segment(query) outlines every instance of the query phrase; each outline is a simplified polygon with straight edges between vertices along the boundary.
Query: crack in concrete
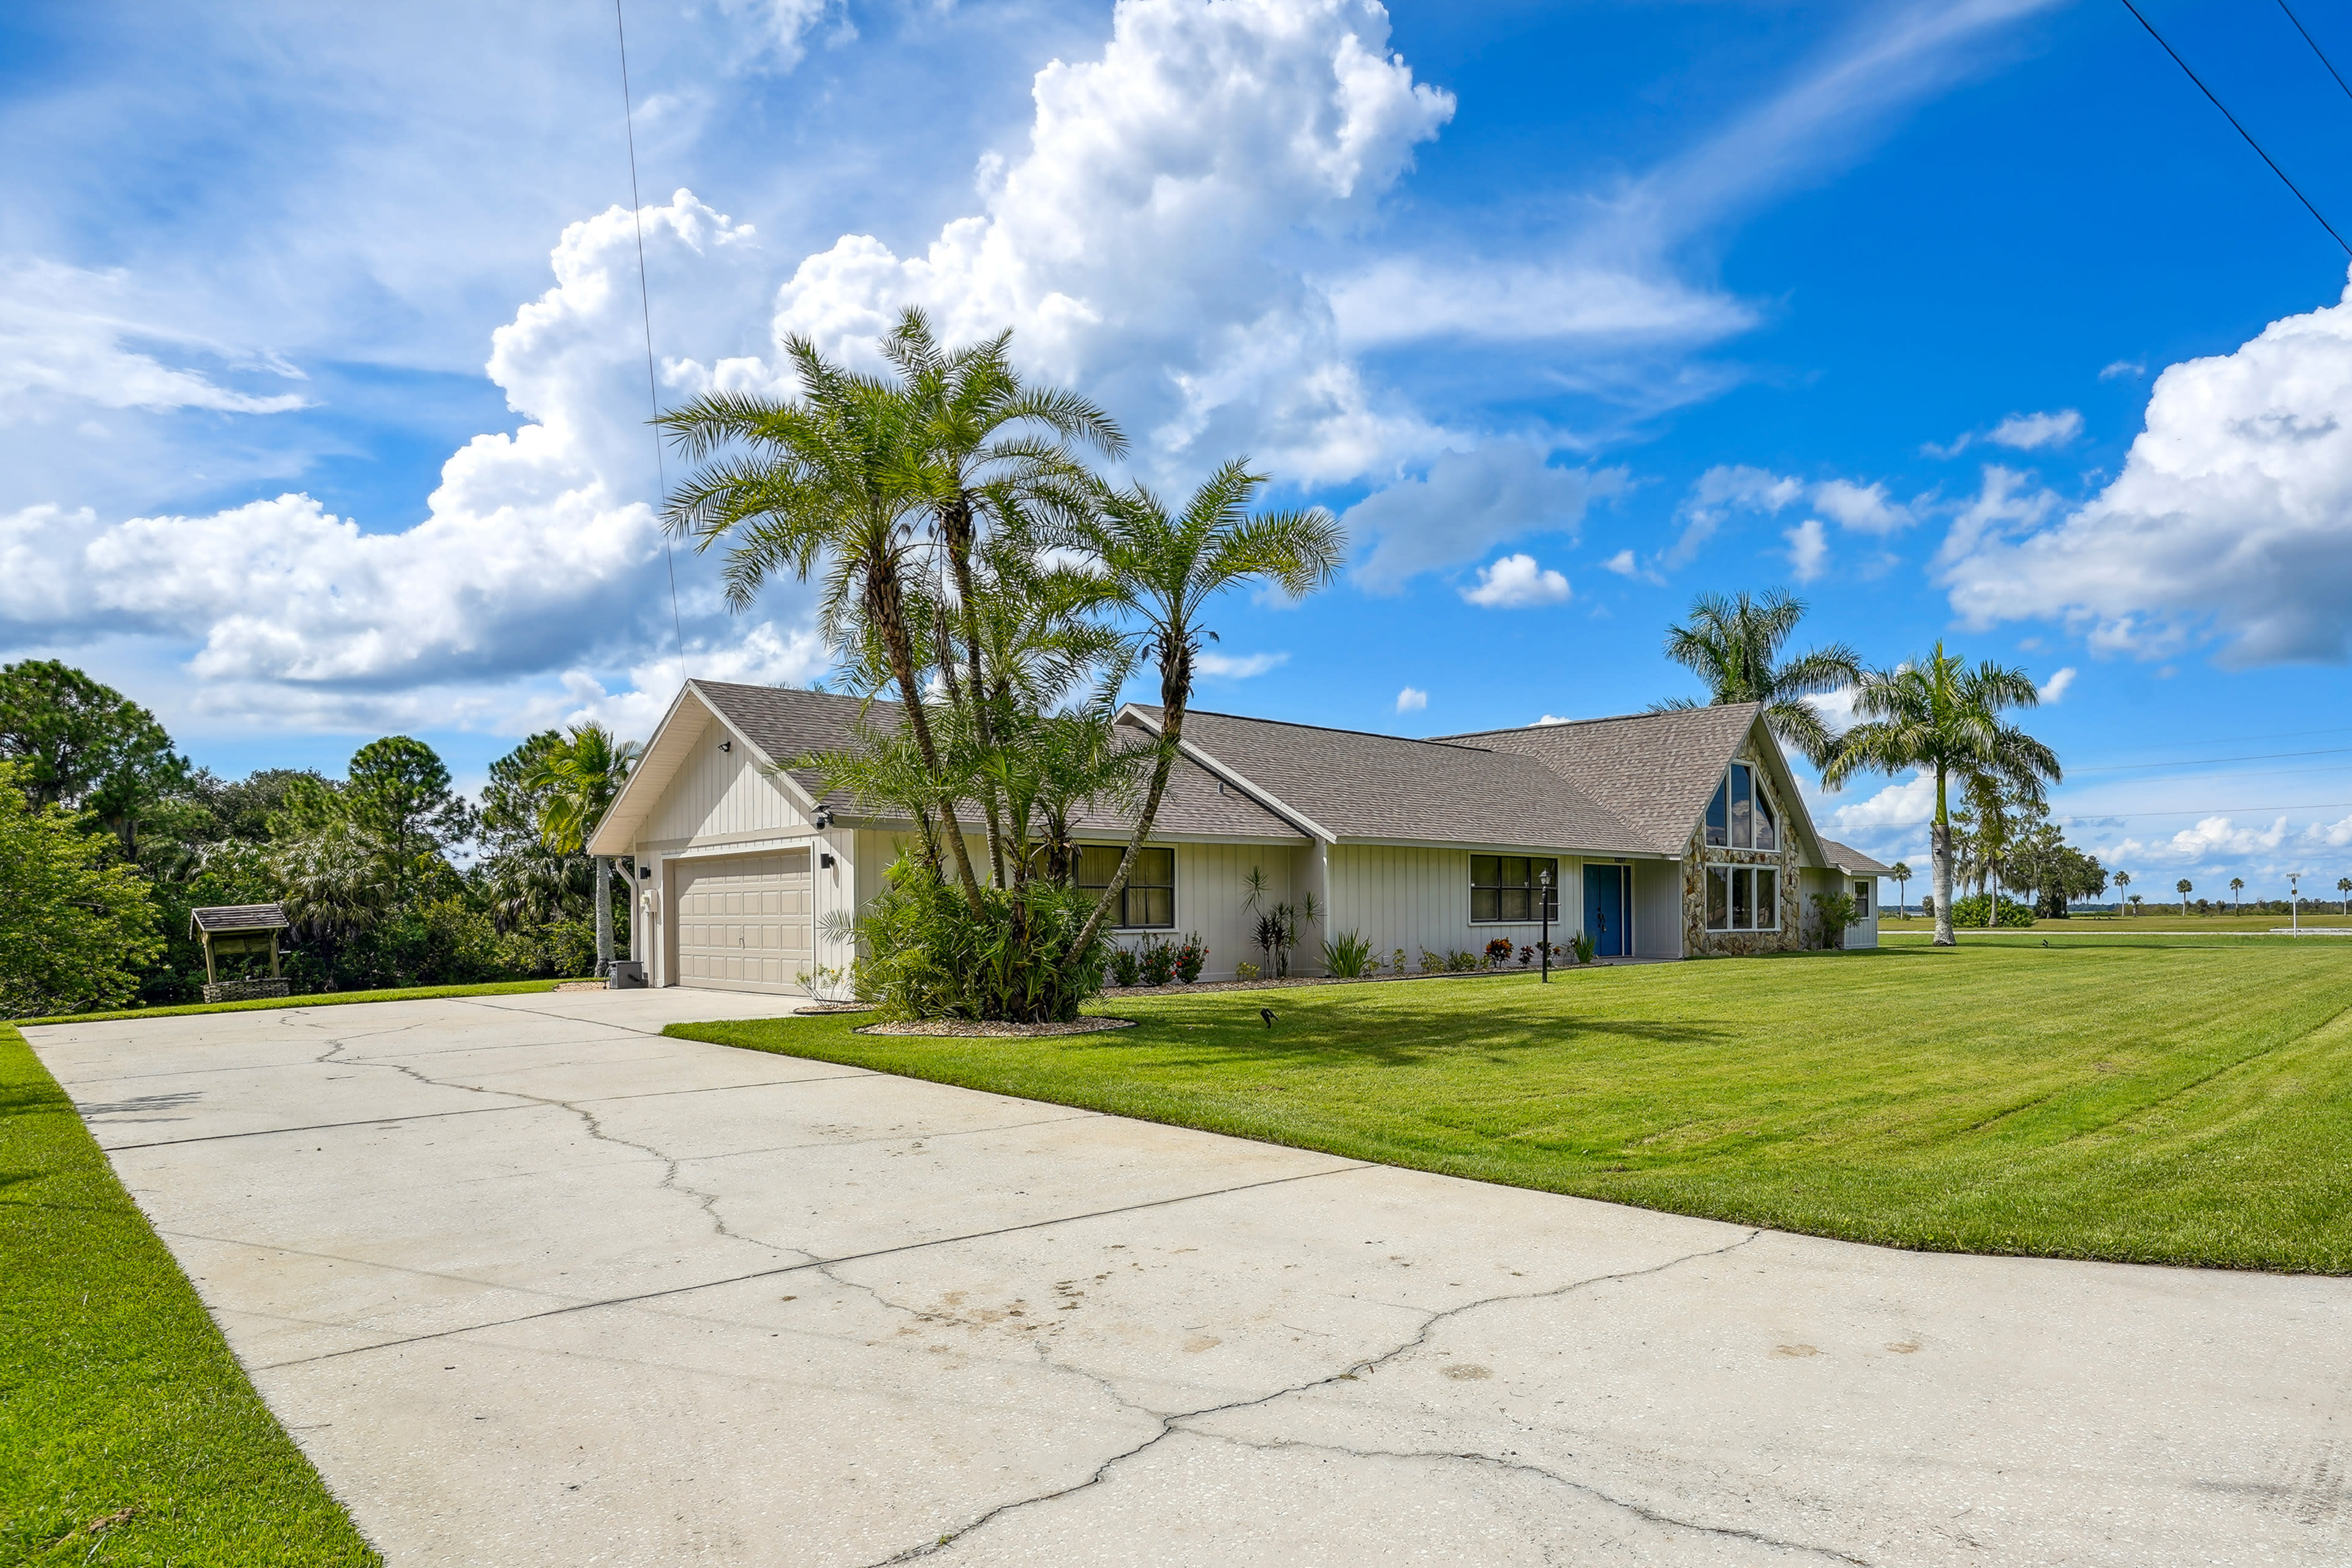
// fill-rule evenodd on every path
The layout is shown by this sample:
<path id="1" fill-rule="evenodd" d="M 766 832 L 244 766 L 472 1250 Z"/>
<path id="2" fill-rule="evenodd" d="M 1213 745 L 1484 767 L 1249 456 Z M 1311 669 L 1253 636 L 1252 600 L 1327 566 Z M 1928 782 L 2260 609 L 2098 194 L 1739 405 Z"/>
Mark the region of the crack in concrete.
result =
<path id="1" fill-rule="evenodd" d="M 1471 1450 L 1402 1450 L 1370 1449 L 1298 1439 L 1256 1441 L 1184 1427 L 1186 1435 L 1267 1453 L 1293 1448 L 1337 1454 L 1355 1458 L 1459 1462 L 1541 1478 L 1656 1525 L 1748 1542 L 1778 1550 L 1818 1555 L 1861 1568 L 1872 1568 L 1868 1561 L 1831 1547 L 1788 1540 L 1737 1526 L 1716 1525 L 1665 1513 L 1643 1503 L 1613 1495 L 1590 1483 L 1525 1460 Z"/>
<path id="2" fill-rule="evenodd" d="M 1766 1233 L 1759 1227 L 1724 1246 L 1680 1255 L 1651 1267 L 1583 1278 L 1548 1289 L 1496 1294 L 1426 1314 L 1415 1334 L 1380 1354 L 1357 1360 L 1339 1371 L 1252 1398 L 1171 1414 L 1151 1413 L 1105 1385 L 1115 1403 L 1155 1415 L 1160 1428 L 1143 1442 L 1104 1459 L 1086 1479 L 1050 1491 L 998 1504 L 958 1529 L 873 1563 L 868 1568 L 887 1568 L 929 1556 L 958 1542 L 1009 1513 L 1047 1503 L 1088 1489 L 1105 1480 L 1114 1468 L 1179 1432 L 1219 1441 L 1240 1441 L 1201 1430 L 1190 1424 L 1213 1415 L 1265 1406 L 1279 1400 L 1360 1376 L 1423 1347 L 1438 1326 L 1475 1310 L 1497 1304 L 1555 1300 L 1594 1286 L 1647 1277 L 1708 1258 L 1720 1257 L 1753 1243 Z M 1753 1537 L 1765 1544 L 1839 1556 L 1823 1549 Z M 1657 1514 L 1656 1521 L 1697 1530 L 1715 1530 Z M 1071 1366 L 1066 1369 L 1100 1383 L 1097 1375 Z M 1584 1484 L 1555 1477 L 1565 1484 L 1590 1490 Z M 1592 1494 L 1612 1503 L 1617 1500 L 1593 1489 Z M 1744 1534 L 1727 1526 L 1717 1533 Z"/>

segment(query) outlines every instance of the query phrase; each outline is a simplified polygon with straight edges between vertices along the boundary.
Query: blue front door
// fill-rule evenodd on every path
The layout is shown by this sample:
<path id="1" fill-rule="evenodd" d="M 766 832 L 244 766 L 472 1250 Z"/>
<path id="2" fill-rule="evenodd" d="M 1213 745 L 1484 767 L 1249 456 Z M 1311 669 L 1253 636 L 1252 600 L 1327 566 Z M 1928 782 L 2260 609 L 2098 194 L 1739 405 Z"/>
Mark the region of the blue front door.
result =
<path id="1" fill-rule="evenodd" d="M 1587 864 L 1583 870 L 1585 898 L 1584 931 L 1592 938 L 1598 956 L 1622 956 L 1626 952 L 1625 868 Z"/>

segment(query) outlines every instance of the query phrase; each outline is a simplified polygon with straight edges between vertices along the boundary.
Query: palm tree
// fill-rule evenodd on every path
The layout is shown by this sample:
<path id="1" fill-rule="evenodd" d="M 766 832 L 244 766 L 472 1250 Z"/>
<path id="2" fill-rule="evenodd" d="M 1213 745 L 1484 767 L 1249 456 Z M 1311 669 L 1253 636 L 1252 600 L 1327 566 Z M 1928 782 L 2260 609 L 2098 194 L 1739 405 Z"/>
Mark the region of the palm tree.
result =
<path id="1" fill-rule="evenodd" d="M 2132 879 L 2130 872 L 2119 870 L 2113 874 L 2119 901 L 2118 915 L 2126 912 L 2123 904 L 2125 890 L 2128 889 Z"/>
<path id="2" fill-rule="evenodd" d="M 2352 917 L 2352 877 L 2340 878 L 2336 887 L 2342 896 L 2343 913 Z"/>
<path id="3" fill-rule="evenodd" d="M 2039 803 L 2047 784 L 2061 778 L 2060 763 L 2048 747 L 2000 718 L 2005 708 L 2038 706 L 2037 686 L 2022 669 L 2000 668 L 1989 661 L 1972 669 L 1938 646 L 1920 663 L 1868 674 L 1855 688 L 1853 710 L 1861 721 L 1841 739 L 1821 773 L 1824 788 L 1834 790 L 1864 769 L 1889 773 L 1933 769 L 1937 804 L 1931 831 L 1936 907 L 1935 946 L 1955 945 L 1950 912 L 1953 865 L 1949 784 L 1956 775 L 1964 783 L 1980 776 L 1997 778 L 2021 800 Z"/>
<path id="4" fill-rule="evenodd" d="M 589 721 L 572 725 L 562 737 L 546 749 L 520 781 L 524 787 L 541 794 L 539 829 L 542 844 L 562 855 L 582 855 L 587 838 L 610 807 L 644 749 L 640 742 L 620 741 L 602 723 Z M 608 973 L 613 957 L 611 858 L 596 857 L 593 879 L 597 973 Z"/>
<path id="5" fill-rule="evenodd" d="M 1255 579 L 1269 582 L 1295 598 L 1328 583 L 1339 567 L 1346 540 L 1337 519 L 1320 507 L 1250 515 L 1249 505 L 1265 479 L 1238 459 L 1221 468 L 1174 514 L 1140 482 L 1123 489 L 1098 489 L 1092 513 L 1067 518 L 1061 542 L 1092 557 L 1099 567 L 1108 600 L 1141 622 L 1137 636 L 1160 671 L 1161 721 L 1153 767 L 1130 839 L 1117 870 L 1072 946 L 1085 951 L 1116 905 L 1150 830 L 1180 746 L 1202 638 L 1216 637 L 1199 621 L 1207 602 L 1227 589 Z"/>
<path id="6" fill-rule="evenodd" d="M 1905 891 L 1913 874 L 1912 870 L 1906 862 L 1898 860 L 1890 868 L 1890 874 L 1898 883 L 1898 914 L 1907 908 L 1907 895 Z"/>
<path id="7" fill-rule="evenodd" d="M 977 746 L 984 755 L 992 746 L 999 718 L 987 700 L 992 688 L 980 609 L 992 598 L 973 572 L 984 521 L 1019 531 L 1035 506 L 1068 505 L 1081 491 L 1085 474 L 1069 452 L 1069 442 L 1083 443 L 1115 459 L 1128 448 L 1124 436 L 1100 406 L 1072 392 L 1025 388 L 1009 356 L 1010 329 L 984 342 L 952 351 L 942 351 L 925 313 L 910 307 L 882 343 L 914 415 L 921 478 L 948 578 L 938 601 L 943 633 L 934 652 L 949 701 L 970 713 Z M 993 797 L 983 798 L 992 870 L 1000 886 L 1006 880 L 1002 825 Z"/>
<path id="8" fill-rule="evenodd" d="M 1864 675 L 1855 652 L 1844 644 L 1831 644 L 1781 664 L 1780 652 L 1805 613 L 1806 605 L 1784 590 L 1775 588 L 1759 596 L 1702 595 L 1693 601 L 1687 625 L 1669 626 L 1664 645 L 1665 657 L 1691 670 L 1709 688 L 1708 704 L 1762 703 L 1767 724 L 1783 743 L 1804 753 L 1818 767 L 1824 765 L 1836 741 L 1819 713 L 1803 697 L 1859 685 Z M 1698 706 L 1686 699 L 1654 704 L 1654 711 Z"/>
<path id="9" fill-rule="evenodd" d="M 981 889 L 926 707 L 908 605 L 920 587 L 917 526 L 935 513 L 940 496 L 928 412 L 902 388 L 827 362 L 809 339 L 794 336 L 786 342 L 803 395 L 782 401 L 757 394 L 711 393 L 662 416 L 658 421 L 683 453 L 700 461 L 730 446 L 747 451 L 709 461 L 667 500 L 664 522 L 673 533 L 694 538 L 698 551 L 727 542 L 724 578 L 730 608 L 747 609 L 771 574 L 785 570 L 803 582 L 821 569 L 820 626 L 835 648 L 856 655 L 872 638 L 897 687 L 925 774 L 938 792 L 930 802 L 968 905 L 976 916 L 983 909 Z"/>
<path id="10" fill-rule="evenodd" d="M 2233 894 L 2233 914 L 2242 913 L 2241 894 L 2245 884 L 2242 879 L 2233 877 L 2228 884 Z"/>
<path id="11" fill-rule="evenodd" d="M 2193 889 L 2191 881 L 2185 878 L 2179 880 L 2176 885 L 2176 890 L 2181 895 L 2184 918 L 2188 917 L 2189 912 L 2188 899 Z"/>

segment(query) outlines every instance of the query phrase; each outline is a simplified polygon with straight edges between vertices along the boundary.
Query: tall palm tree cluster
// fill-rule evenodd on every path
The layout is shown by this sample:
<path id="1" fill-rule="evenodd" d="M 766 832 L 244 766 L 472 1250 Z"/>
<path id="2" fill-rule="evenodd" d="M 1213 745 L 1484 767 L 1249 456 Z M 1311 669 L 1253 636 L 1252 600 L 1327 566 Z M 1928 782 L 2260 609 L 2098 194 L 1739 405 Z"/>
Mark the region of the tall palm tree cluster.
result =
<path id="1" fill-rule="evenodd" d="M 1989 887 L 2000 886 L 2001 865 L 2020 851 L 2023 841 L 2016 827 L 2045 807 L 2047 787 L 2063 777 L 2055 753 L 2002 717 L 2008 710 L 2038 706 L 2039 690 L 2025 671 L 1986 662 L 1971 667 L 1938 644 L 1927 657 L 1887 669 L 1866 670 L 1852 649 L 1838 643 L 1787 659 L 1782 652 L 1801 620 L 1806 606 L 1783 590 L 1762 595 L 1704 595 L 1695 601 L 1687 624 L 1669 627 L 1664 651 L 1706 683 L 1712 704 L 1757 702 L 1777 739 L 1815 763 L 1824 787 L 1835 791 L 1858 773 L 1923 772 L 1936 784 L 1931 840 L 1936 945 L 1954 945 L 1951 899 L 1963 846 L 1955 830 L 1954 792 L 1974 811 L 1957 814 L 1970 829 L 1966 846 Z M 1855 723 L 1836 733 L 1809 697 L 1847 692 Z M 1694 705 L 1686 700 L 1658 704 L 1660 710 Z"/>
<path id="2" fill-rule="evenodd" d="M 915 847 L 866 921 L 863 982 L 887 1005 L 905 1012 L 1035 1019 L 1069 1016 L 1100 973 L 1106 933 L 1153 826 L 1181 743 L 1212 601 L 1230 587 L 1260 583 L 1297 596 L 1327 584 L 1341 563 L 1344 534 L 1325 510 L 1256 510 L 1264 477 L 1234 460 L 1176 504 L 1138 482 L 1116 484 L 1091 465 L 1124 456 L 1127 440 L 1108 413 L 1074 393 L 1026 386 L 1012 362 L 1010 331 L 965 348 L 944 348 L 922 312 L 908 310 L 881 344 L 887 370 L 872 374 L 827 359 L 805 338 L 786 344 L 800 386 L 796 397 L 714 392 L 662 416 L 661 426 L 699 468 L 667 500 L 666 525 L 701 550 L 719 550 L 730 604 L 742 610 L 778 575 L 820 584 L 820 624 L 849 686 L 872 702 L 852 747 L 800 759 L 871 809 L 885 808 L 916 824 Z M 1125 847 L 1107 876 L 1083 878 L 1071 828 L 1087 805 L 1132 821 Z M 1114 727 L 1120 689 L 1148 665 L 1157 669 L 1160 702 L 1155 734 Z"/>

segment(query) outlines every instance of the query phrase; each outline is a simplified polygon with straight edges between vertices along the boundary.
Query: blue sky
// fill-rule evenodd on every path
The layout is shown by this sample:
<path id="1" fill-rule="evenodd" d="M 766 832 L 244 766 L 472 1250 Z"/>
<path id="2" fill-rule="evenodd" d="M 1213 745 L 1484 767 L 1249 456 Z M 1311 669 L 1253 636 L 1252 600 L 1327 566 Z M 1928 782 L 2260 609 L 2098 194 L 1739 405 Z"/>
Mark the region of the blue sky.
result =
<path id="1" fill-rule="evenodd" d="M 1231 601 L 1203 706 L 1416 734 L 1622 711 L 1692 689 L 1656 647 L 1695 593 L 1788 584 L 1812 605 L 1806 633 L 1892 663 L 1937 641 L 2029 669 L 2053 699 L 2027 721 L 2066 761 L 2074 835 L 2150 890 L 2352 874 L 2352 717 L 2339 722 L 2352 618 L 2352 326 L 2344 255 L 2117 3 L 1367 5 L 1363 0 L 1141 0 L 1127 5 L 631 0 L 628 16 L 662 395 L 774 383 L 776 332 L 801 330 L 853 356 L 899 303 L 925 303 L 954 331 L 1013 325 L 1031 372 L 1099 396 L 1137 437 L 1136 471 L 1173 489 L 1236 452 L 1349 519 L 1357 561 L 1339 586 L 1300 607 Z M 147 701 L 215 769 L 341 762 L 386 730 L 424 734 L 470 776 L 527 729 L 593 713 L 641 732 L 678 670 L 658 542 L 612 18 L 595 7 L 414 5 L 362 13 L 234 1 L 197 9 L 26 4 L 0 17 L 0 656 L 70 658 Z M 2275 6 L 2153 0 L 2146 11 L 2328 216 L 2352 234 L 2352 104 Z M 796 588 L 730 617 L 692 560 L 679 563 L 689 668 L 730 679 L 806 680 L 824 668 Z M 1831 833 L 1923 861 L 1917 784 L 1873 779 L 1818 805 Z M 2352 15 L 2306 0 L 2296 8 L 2340 66 L 2352 66 Z"/>

